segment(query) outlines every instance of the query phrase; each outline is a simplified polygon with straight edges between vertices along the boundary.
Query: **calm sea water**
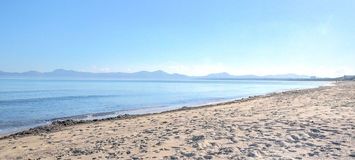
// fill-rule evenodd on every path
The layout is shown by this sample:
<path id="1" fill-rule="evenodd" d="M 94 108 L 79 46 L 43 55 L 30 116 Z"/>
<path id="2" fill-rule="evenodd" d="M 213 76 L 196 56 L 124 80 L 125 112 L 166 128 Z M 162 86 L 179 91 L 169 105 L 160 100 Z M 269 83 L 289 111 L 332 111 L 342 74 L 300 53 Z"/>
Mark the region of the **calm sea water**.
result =
<path id="1" fill-rule="evenodd" d="M 67 118 L 77 118 L 81 119 L 90 118 L 101 118 L 114 115 L 127 113 L 132 114 L 153 112 L 157 112 L 187 106 L 191 106 L 215 102 L 237 99 L 253 95 L 258 95 L 276 91 L 288 90 L 298 88 L 307 88 L 316 87 L 325 83 L 321 82 L 281 81 L 261 81 L 255 80 L 251 81 L 243 80 L 204 80 L 182 81 L 133 81 L 85 80 L 6 80 L 0 80 L 0 134 L 8 133 L 20 130 L 29 127 L 49 122 L 56 119 Z"/>

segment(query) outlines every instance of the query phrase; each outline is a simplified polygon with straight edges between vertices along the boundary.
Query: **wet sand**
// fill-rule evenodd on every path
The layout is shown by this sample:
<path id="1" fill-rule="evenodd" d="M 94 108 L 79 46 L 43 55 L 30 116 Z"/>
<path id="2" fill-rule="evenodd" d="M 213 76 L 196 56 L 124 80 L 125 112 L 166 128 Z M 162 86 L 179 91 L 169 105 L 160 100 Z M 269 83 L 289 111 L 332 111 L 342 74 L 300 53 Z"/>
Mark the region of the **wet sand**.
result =
<path id="1" fill-rule="evenodd" d="M 106 120 L 75 123 L 66 123 L 11 136 L 0 139 L 0 159 L 145 159 L 355 159 L 355 82 L 340 82 L 333 86 L 320 87 L 315 89 L 297 90 L 270 94 L 222 104 L 199 107 L 192 109 L 183 109 L 164 113 L 139 116 L 131 116 L 115 118 Z"/>

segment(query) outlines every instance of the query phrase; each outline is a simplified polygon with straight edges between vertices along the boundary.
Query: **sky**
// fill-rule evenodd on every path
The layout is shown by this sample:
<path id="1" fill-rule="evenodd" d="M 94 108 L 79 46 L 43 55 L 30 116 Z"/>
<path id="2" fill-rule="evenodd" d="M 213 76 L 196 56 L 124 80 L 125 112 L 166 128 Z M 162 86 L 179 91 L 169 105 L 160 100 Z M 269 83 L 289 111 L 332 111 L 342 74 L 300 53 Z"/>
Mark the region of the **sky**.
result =
<path id="1" fill-rule="evenodd" d="M 33 70 L 45 72 L 61 68 L 81 71 L 100 72 L 132 72 L 144 70 L 148 71 L 163 70 L 170 73 L 180 73 L 190 75 L 205 75 L 210 73 L 225 72 L 236 75 L 252 74 L 259 75 L 282 74 L 290 73 L 328 77 L 340 76 L 346 74 L 355 74 L 355 0 L 349 0 L 207 0 L 56 0 L 52 1 L 44 0 L 2 0 L 0 4 L 0 71 L 19 72 Z"/>

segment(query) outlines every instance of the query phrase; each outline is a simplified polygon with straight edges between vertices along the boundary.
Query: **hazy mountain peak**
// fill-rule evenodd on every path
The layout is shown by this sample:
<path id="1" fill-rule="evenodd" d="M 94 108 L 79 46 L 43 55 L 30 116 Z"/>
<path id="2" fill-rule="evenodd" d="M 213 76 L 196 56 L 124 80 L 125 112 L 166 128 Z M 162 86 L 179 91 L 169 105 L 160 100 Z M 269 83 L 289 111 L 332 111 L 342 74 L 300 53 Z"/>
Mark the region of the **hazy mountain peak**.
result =
<path id="1" fill-rule="evenodd" d="M 73 72 L 77 72 L 77 71 L 62 69 L 56 69 L 51 72 L 53 73 L 60 73 Z"/>
<path id="2" fill-rule="evenodd" d="M 206 76 L 204 77 L 209 78 L 233 78 L 234 76 L 226 72 L 221 72 L 219 73 L 215 73 L 209 74 Z"/>
<path id="3" fill-rule="evenodd" d="M 226 72 L 222 72 L 218 73 L 213 73 L 209 75 L 219 75 L 228 76 L 232 76 L 232 75 Z"/>
<path id="4" fill-rule="evenodd" d="M 158 73 L 169 74 L 161 70 L 157 70 L 152 72 L 153 73 Z"/>

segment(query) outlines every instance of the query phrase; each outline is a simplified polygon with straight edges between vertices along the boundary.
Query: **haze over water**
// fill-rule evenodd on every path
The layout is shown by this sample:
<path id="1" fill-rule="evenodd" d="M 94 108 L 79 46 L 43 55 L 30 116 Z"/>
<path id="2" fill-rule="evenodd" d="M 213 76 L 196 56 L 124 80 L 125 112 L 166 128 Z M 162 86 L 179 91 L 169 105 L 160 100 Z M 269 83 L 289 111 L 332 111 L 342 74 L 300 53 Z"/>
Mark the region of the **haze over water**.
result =
<path id="1" fill-rule="evenodd" d="M 202 80 L 180 81 L 141 81 L 137 80 L 133 81 L 125 80 L 61 80 L 6 80 L 4 79 L 0 81 L 0 133 L 7 133 L 49 122 L 54 119 L 69 118 L 77 118 L 81 119 L 94 118 L 101 118 L 109 116 L 114 116 L 118 114 L 132 114 L 157 112 L 187 106 L 192 106 L 235 99 L 277 91 L 299 88 L 306 88 L 315 87 L 323 84 L 326 82 L 296 81 L 270 81 L 254 80 L 250 81 L 242 80 Z"/>

